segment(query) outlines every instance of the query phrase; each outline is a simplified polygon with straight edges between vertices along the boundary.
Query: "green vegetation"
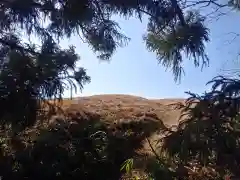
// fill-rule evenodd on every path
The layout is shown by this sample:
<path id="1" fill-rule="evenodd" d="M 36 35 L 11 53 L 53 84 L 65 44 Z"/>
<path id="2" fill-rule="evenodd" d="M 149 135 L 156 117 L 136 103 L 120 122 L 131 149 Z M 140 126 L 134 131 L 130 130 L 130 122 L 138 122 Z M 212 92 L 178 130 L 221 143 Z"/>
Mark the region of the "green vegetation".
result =
<path id="1" fill-rule="evenodd" d="M 76 35 L 90 46 L 100 59 L 108 60 L 118 48 L 126 44 L 130 39 L 119 31 L 118 23 L 111 19 L 113 15 L 128 17 L 136 16 L 140 21 L 144 15 L 148 17 L 147 31 L 144 38 L 148 50 L 155 52 L 160 64 L 172 70 L 175 81 L 180 80 L 184 71 L 182 65 L 185 57 L 191 59 L 196 67 L 208 64 L 209 60 L 205 51 L 205 45 L 209 40 L 209 31 L 204 22 L 211 16 L 201 14 L 201 8 L 212 7 L 216 13 L 224 8 L 239 11 L 239 1 L 230 1 L 225 4 L 221 4 L 216 0 L 183 1 L 179 0 L 133 0 L 129 1 L 117 0 L 0 0 L 0 102 L 1 144 L 0 175 L 2 179 L 105 179 L 119 179 L 121 172 L 125 167 L 129 173 L 135 162 L 126 160 L 135 157 L 135 150 L 141 148 L 141 141 L 149 136 L 150 132 L 144 133 L 142 128 L 138 129 L 138 124 L 130 125 L 136 127 L 136 132 L 126 133 L 127 129 L 120 130 L 118 135 L 114 134 L 103 124 L 99 124 L 99 118 L 89 115 L 89 120 L 83 119 L 80 115 L 74 116 L 66 115 L 54 125 L 46 123 L 49 117 L 57 113 L 59 109 L 57 105 L 62 99 L 62 95 L 65 89 L 82 89 L 85 84 L 90 82 L 90 78 L 83 67 L 76 67 L 79 58 L 73 45 L 63 50 L 58 44 L 59 40 Z M 176 131 L 169 130 L 169 134 L 161 140 L 161 146 L 157 149 L 153 149 L 156 158 L 146 159 L 148 178 L 161 179 L 221 179 L 228 175 L 240 178 L 239 170 L 240 166 L 239 141 L 239 112 L 240 102 L 239 98 L 240 80 L 219 77 L 213 80 L 213 87 L 211 91 L 201 96 L 191 93 L 185 105 L 177 105 L 189 116 L 179 126 Z M 30 37 L 36 36 L 39 40 L 39 44 L 22 40 L 22 33 Z M 191 171 L 186 168 L 194 169 Z"/>

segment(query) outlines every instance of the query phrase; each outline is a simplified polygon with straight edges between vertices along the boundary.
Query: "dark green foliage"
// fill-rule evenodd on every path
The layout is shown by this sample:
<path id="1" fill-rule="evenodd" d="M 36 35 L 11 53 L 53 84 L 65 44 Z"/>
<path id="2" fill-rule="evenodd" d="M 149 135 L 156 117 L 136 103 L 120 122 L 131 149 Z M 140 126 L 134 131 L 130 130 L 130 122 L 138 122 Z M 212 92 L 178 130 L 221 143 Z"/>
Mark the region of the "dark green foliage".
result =
<path id="1" fill-rule="evenodd" d="M 212 91 L 201 96 L 190 93 L 191 97 L 187 100 L 185 105 L 180 105 L 187 117 L 181 121 L 177 131 L 173 132 L 165 138 L 163 148 L 178 162 L 180 162 L 187 166 L 193 167 L 188 163 L 195 163 L 195 167 L 205 167 L 215 169 L 216 173 L 214 179 L 218 177 L 222 177 L 226 174 L 229 173 L 238 178 L 240 177 L 239 171 L 240 165 L 240 133 L 239 129 L 240 125 L 239 118 L 239 109 L 240 105 L 239 94 L 240 81 L 237 79 L 230 79 L 222 77 L 218 77 L 209 83 L 213 83 Z"/>
<path id="2" fill-rule="evenodd" d="M 98 121 L 97 117 L 93 117 L 89 121 L 82 119 L 68 119 L 68 122 L 64 122 L 64 119 L 58 119 L 54 122 L 48 128 L 32 130 L 28 135 L 15 137 L 16 140 L 9 144 L 8 142 L 8 146 L 12 147 L 11 151 L 6 155 L 4 155 L 4 158 L 8 158 L 8 160 L 1 159 L 2 164 L 8 164 L 1 167 L 1 177 L 4 179 L 22 179 L 26 178 L 31 179 L 67 179 L 97 179 L 97 177 L 106 177 L 113 178 L 114 175 L 118 176 L 117 170 L 105 174 L 109 169 L 114 170 L 113 162 L 108 159 L 106 152 L 107 142 L 108 140 L 106 127 Z M 19 139 L 23 137 L 26 139 Z M 13 167 L 15 163 L 17 166 Z M 14 138 L 10 137 L 8 138 L 12 139 Z M 23 144 L 20 147 L 19 144 Z"/>
<path id="3" fill-rule="evenodd" d="M 78 59 L 78 55 L 75 53 L 74 46 L 62 51 L 59 46 L 49 37 L 45 39 L 41 47 L 37 48 L 33 46 L 27 47 L 22 44 L 17 36 L 12 35 L 6 36 L 2 38 L 6 41 L 11 42 L 12 46 L 18 47 L 22 47 L 25 49 L 11 48 L 7 46 L 0 46 L 2 54 L 1 61 L 0 86 L 0 99 L 1 113 L 0 111 L 1 124 L 9 121 L 13 123 L 13 125 L 19 125 L 23 126 L 32 125 L 35 121 L 37 116 L 40 112 L 42 106 L 46 100 L 53 99 L 61 99 L 64 90 L 71 87 L 76 88 L 75 82 L 81 89 L 83 84 L 87 83 L 90 79 L 83 68 L 76 69 L 76 63 Z"/>
<path id="4" fill-rule="evenodd" d="M 193 58 L 195 66 L 204 65 L 208 63 L 208 58 L 205 52 L 205 45 L 204 43 L 209 41 L 208 33 L 208 29 L 204 25 L 204 18 L 200 14 L 196 12 L 191 11 L 186 13 L 185 22 L 186 23 L 183 27 L 181 21 L 171 21 L 173 28 L 165 28 L 161 31 L 157 25 L 153 23 L 150 23 L 148 28 L 149 34 L 145 37 L 147 48 L 151 51 L 156 52 L 159 62 L 163 65 L 168 68 L 172 68 L 174 75 L 175 80 L 179 80 L 184 72 L 182 65 L 184 58 Z"/>
<path id="5" fill-rule="evenodd" d="M 120 168 L 125 159 L 135 156 L 137 149 L 142 147 L 142 141 L 147 137 L 151 135 L 155 131 L 139 131 L 139 127 L 145 126 L 158 127 L 155 121 L 138 122 L 130 121 L 128 126 L 132 128 L 132 133 L 128 134 L 125 129 L 121 129 L 114 131 L 103 123 L 98 115 L 85 112 L 85 117 L 79 114 L 68 116 L 63 119 L 59 117 L 54 121 L 47 125 L 47 127 L 41 126 L 29 129 L 15 136 L 11 136 L 7 131 L 2 131 L 0 161 L 0 175 L 3 180 L 26 179 L 67 179 L 87 179 L 95 180 L 99 179 L 112 180 L 119 180 L 121 173 Z"/>
<path id="6" fill-rule="evenodd" d="M 159 139 L 159 149 L 152 149 L 155 155 L 155 158 L 146 159 L 147 171 L 154 179 L 183 179 L 200 180 L 204 179 L 213 180 L 222 180 L 227 176 L 238 179 L 240 178 L 239 167 L 240 169 L 240 123 L 239 119 L 240 101 L 240 79 L 227 78 L 220 76 L 218 76 L 208 83 L 213 85 L 210 92 L 199 95 L 189 92 L 190 97 L 184 103 L 172 104 L 177 108 L 182 110 L 182 115 L 178 127 L 174 130 L 169 129 L 165 137 Z"/>
<path id="7" fill-rule="evenodd" d="M 147 163 L 147 169 L 146 167 L 148 174 L 149 172 L 149 177 L 153 178 L 157 180 L 163 179 L 164 180 L 173 179 L 177 177 L 177 176 L 176 172 L 172 171 L 169 169 L 170 167 L 169 165 L 164 163 L 162 160 L 160 161 L 156 159 L 153 159 L 153 158 L 148 162 L 144 162 Z"/>

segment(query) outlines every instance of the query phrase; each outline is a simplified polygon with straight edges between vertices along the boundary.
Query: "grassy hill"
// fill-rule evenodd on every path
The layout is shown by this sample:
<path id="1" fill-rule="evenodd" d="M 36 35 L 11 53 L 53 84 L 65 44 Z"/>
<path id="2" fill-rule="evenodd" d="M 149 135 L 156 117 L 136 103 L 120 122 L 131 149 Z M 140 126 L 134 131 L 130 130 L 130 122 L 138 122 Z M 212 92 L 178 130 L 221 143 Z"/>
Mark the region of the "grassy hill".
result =
<path id="1" fill-rule="evenodd" d="M 100 121 L 104 122 L 108 126 L 111 131 L 116 132 L 121 131 L 121 132 L 130 130 L 134 133 L 133 136 L 137 138 L 137 134 L 142 133 L 144 134 L 137 143 L 140 143 L 131 150 L 136 152 L 135 167 L 136 168 L 135 173 L 140 175 L 138 176 L 143 176 L 143 172 L 146 165 L 145 158 L 144 160 L 145 155 L 149 156 L 154 156 L 149 145 L 149 141 L 154 149 L 156 142 L 155 140 L 162 136 L 162 131 L 163 133 L 165 127 L 170 127 L 178 124 L 178 122 L 181 112 L 172 106 L 174 104 L 180 102 L 184 102 L 184 99 L 148 99 L 140 97 L 128 95 L 123 95 L 113 94 L 111 95 L 99 95 L 69 99 L 64 99 L 62 106 L 66 111 L 72 115 L 74 114 L 78 116 L 85 116 L 86 119 L 90 118 L 88 113 L 98 115 Z M 123 151 L 129 151 L 129 149 L 127 150 L 122 146 L 121 148 Z"/>
<path id="2" fill-rule="evenodd" d="M 66 179 L 70 176 L 74 179 L 102 179 L 109 180 L 130 179 L 135 174 L 143 180 L 147 179 L 149 171 L 158 179 L 172 179 L 176 178 L 193 180 L 206 179 L 216 179 L 216 168 L 211 165 L 207 167 L 193 161 L 185 165 L 181 165 L 180 161 L 169 153 L 169 151 L 158 151 L 163 144 L 156 140 L 161 140 L 165 133 L 169 133 L 169 128 L 178 125 L 181 112 L 173 105 L 177 103 L 184 103 L 185 99 L 148 99 L 135 96 L 114 94 L 112 95 L 99 95 L 70 99 L 64 99 L 61 104 L 62 110 L 49 119 L 42 121 L 38 121 L 37 125 L 27 129 L 19 134 L 11 136 L 11 132 L 2 134 L 2 151 L 4 154 L 1 164 L 0 173 L 7 179 L 15 180 L 27 177 L 31 179 L 38 177 L 41 179 L 47 177 L 51 179 Z M 178 147 L 185 147 L 178 138 L 191 136 L 182 136 L 182 130 L 175 133 L 170 133 L 171 137 L 168 142 L 173 151 L 179 152 Z M 133 159 L 133 170 L 131 175 L 124 172 L 120 172 L 122 165 L 126 159 Z M 188 145 L 185 149 L 188 151 Z M 14 166 L 17 162 L 18 166 Z"/>
<path id="3" fill-rule="evenodd" d="M 63 104 L 64 109 L 68 109 L 70 111 L 77 111 L 82 110 L 98 114 L 102 116 L 108 123 L 112 123 L 117 120 L 117 121 L 125 119 L 136 119 L 143 116 L 151 116 L 156 118 L 160 120 L 168 126 L 176 125 L 180 116 L 180 111 L 175 109 L 172 104 L 179 102 L 184 102 L 184 99 L 148 99 L 136 96 L 126 95 L 111 95 L 97 95 L 93 96 L 76 98 L 72 99 L 64 99 Z"/>
<path id="4" fill-rule="evenodd" d="M 180 111 L 175 109 L 171 105 L 178 102 L 183 102 L 185 99 L 149 99 L 127 95 L 98 95 L 94 96 L 62 100 L 61 106 L 64 111 L 60 112 L 51 117 L 50 121 L 40 121 L 33 127 L 27 129 L 16 136 L 11 136 L 11 134 L 2 134 L 2 148 L 5 159 L 2 159 L 2 164 L 0 174 L 7 179 L 21 179 L 21 177 L 38 178 L 49 177 L 47 178 L 56 179 L 60 178 L 65 179 L 70 176 L 74 179 L 99 179 L 99 177 L 106 180 L 117 180 L 121 177 L 126 180 L 133 175 L 138 175 L 142 180 L 146 179 L 146 170 L 156 158 L 151 148 L 157 149 L 155 140 L 160 138 L 170 126 L 177 125 L 180 114 Z M 123 162 L 130 158 L 134 158 L 134 173 L 129 175 L 119 172 Z M 19 164 L 15 168 L 17 169 L 12 169 L 15 163 Z M 64 112 L 64 114 L 59 113 Z"/>

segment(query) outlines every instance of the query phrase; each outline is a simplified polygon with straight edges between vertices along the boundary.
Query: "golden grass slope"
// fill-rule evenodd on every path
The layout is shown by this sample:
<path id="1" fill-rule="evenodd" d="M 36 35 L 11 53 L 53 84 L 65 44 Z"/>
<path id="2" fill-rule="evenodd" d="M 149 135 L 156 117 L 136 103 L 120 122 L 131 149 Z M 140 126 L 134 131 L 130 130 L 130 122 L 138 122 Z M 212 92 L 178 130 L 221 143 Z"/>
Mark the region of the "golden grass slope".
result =
<path id="1" fill-rule="evenodd" d="M 111 127 L 112 125 L 121 124 L 127 121 L 137 121 L 146 122 L 146 125 L 143 125 L 142 131 L 150 135 L 148 139 L 153 147 L 155 147 L 155 140 L 163 135 L 157 132 L 156 128 L 175 125 L 177 125 L 181 114 L 180 110 L 176 110 L 171 104 L 182 102 L 186 99 L 148 99 L 136 96 L 126 95 L 113 94 L 111 95 L 97 95 L 86 97 L 82 97 L 71 99 L 65 99 L 63 102 L 62 107 L 69 112 L 88 112 L 99 115 L 103 121 Z M 142 142 L 143 144 L 143 149 L 140 149 L 139 153 L 149 154 L 151 156 L 153 155 L 149 144 L 146 139 Z M 140 158 L 140 167 L 138 172 L 142 173 L 144 168 L 144 163 L 142 163 Z M 148 133 L 149 131 L 154 133 Z"/>
<path id="2" fill-rule="evenodd" d="M 98 114 L 102 116 L 107 122 L 111 124 L 112 122 L 116 120 L 131 119 L 135 119 L 140 117 L 144 115 L 152 116 L 162 120 L 165 125 L 169 126 L 178 124 L 178 120 L 180 116 L 180 111 L 169 105 L 179 102 L 184 102 L 184 99 L 148 99 L 136 96 L 126 95 L 113 94 L 111 95 L 96 95 L 87 97 L 83 97 L 71 99 L 64 99 L 63 104 L 64 109 L 67 109 L 71 111 L 76 111 L 83 110 Z"/>

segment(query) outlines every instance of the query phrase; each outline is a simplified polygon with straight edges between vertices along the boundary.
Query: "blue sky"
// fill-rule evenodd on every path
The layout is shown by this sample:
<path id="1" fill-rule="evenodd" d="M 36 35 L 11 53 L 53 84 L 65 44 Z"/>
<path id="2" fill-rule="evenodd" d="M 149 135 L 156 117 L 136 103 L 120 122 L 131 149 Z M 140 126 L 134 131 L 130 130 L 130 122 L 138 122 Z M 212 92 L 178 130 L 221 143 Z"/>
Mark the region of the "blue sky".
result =
<path id="1" fill-rule="evenodd" d="M 238 46 L 237 48 L 238 38 L 234 43 L 230 44 L 226 41 L 233 38 L 233 34 L 226 34 L 230 32 L 240 32 L 240 28 L 237 24 L 237 14 L 231 13 L 227 16 L 223 16 L 220 20 L 209 23 L 208 26 L 211 31 L 211 42 L 207 44 L 206 49 L 210 59 L 210 66 L 205 68 L 201 72 L 200 68 L 195 68 L 190 60 L 186 59 L 184 66 L 186 74 L 179 85 L 175 82 L 171 71 L 165 71 L 165 68 L 158 64 L 155 54 L 151 52 L 148 52 L 142 39 L 142 35 L 146 32 L 146 27 L 147 21 L 139 22 L 139 20 L 132 18 L 127 20 L 117 17 L 114 19 L 119 23 L 122 32 L 132 39 L 131 40 L 126 47 L 117 49 L 117 51 L 112 58 L 110 62 L 101 62 L 97 59 L 95 54 L 91 50 L 88 45 L 81 42 L 80 38 L 74 37 L 69 40 L 64 40 L 61 44 L 62 47 L 72 44 L 76 46 L 76 50 L 79 54 L 81 56 L 80 65 L 86 68 L 88 73 L 92 79 L 91 83 L 85 86 L 83 92 L 79 92 L 73 96 L 86 96 L 98 94 L 128 94 L 151 98 L 178 98 L 187 97 L 184 91 L 190 91 L 198 93 L 201 93 L 207 90 L 206 82 L 221 72 L 220 69 L 229 69 L 238 67 L 237 56 Z M 66 92 L 64 97 L 69 97 L 70 93 Z"/>

